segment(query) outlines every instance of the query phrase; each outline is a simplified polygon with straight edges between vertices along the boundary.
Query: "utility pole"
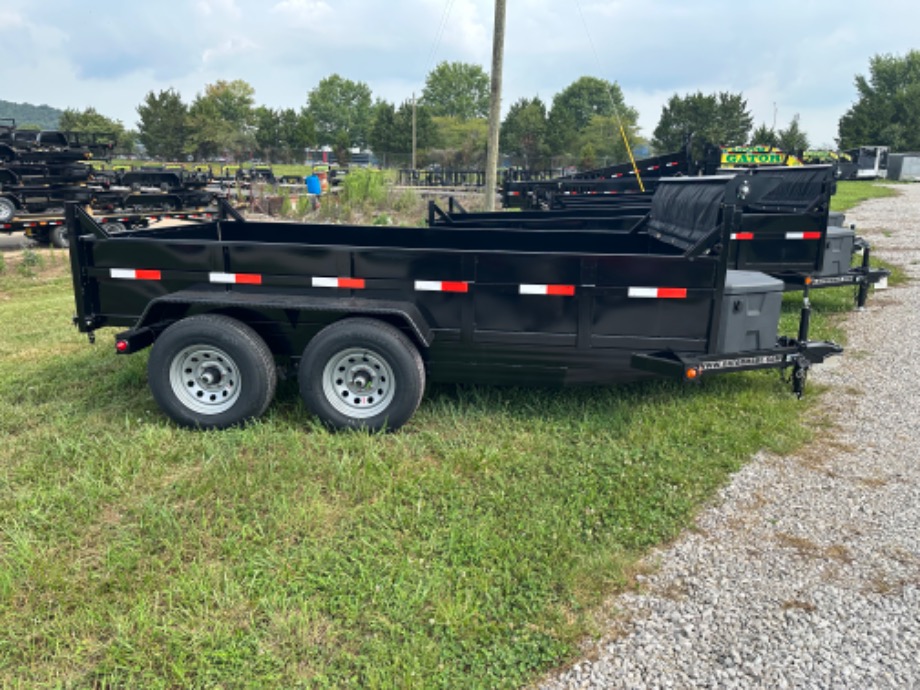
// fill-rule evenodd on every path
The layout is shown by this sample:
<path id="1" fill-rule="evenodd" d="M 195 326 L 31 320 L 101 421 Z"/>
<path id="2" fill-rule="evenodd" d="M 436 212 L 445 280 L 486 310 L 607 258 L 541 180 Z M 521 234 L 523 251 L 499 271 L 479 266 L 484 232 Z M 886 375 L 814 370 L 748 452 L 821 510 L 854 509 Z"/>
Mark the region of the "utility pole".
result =
<path id="1" fill-rule="evenodd" d="M 412 150 L 411 169 L 416 171 L 417 131 L 416 108 L 416 101 L 415 94 L 413 91 L 412 100 Z"/>
<path id="2" fill-rule="evenodd" d="M 489 133 L 485 179 L 485 211 L 491 211 L 495 210 L 495 194 L 497 186 L 497 172 L 499 148 L 499 138 L 501 122 L 501 100 L 503 57 L 506 7 L 506 0 L 495 0 L 495 20 L 494 25 L 489 124 Z"/>

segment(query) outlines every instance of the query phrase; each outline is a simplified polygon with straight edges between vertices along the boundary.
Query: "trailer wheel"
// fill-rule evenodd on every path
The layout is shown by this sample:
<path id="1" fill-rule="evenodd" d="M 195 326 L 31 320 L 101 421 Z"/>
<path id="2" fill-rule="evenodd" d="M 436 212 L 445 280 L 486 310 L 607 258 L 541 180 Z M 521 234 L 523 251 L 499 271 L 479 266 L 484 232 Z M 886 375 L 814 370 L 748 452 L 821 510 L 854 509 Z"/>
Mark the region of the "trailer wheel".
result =
<path id="1" fill-rule="evenodd" d="M 219 429 L 252 420 L 263 413 L 273 398 L 277 381 L 277 374 L 272 354 L 265 343 L 252 328 L 234 319 L 218 315 L 200 315 L 186 318 L 169 326 L 156 341 L 148 362 L 148 380 L 153 397 L 164 412 L 181 426 L 205 429 Z"/>
<path id="2" fill-rule="evenodd" d="M 125 224 L 121 222 L 117 221 L 110 221 L 112 222 L 102 223 L 102 229 L 111 234 L 116 234 L 126 232 L 127 228 Z"/>
<path id="3" fill-rule="evenodd" d="M 62 249 L 68 249 L 70 244 L 68 229 L 66 225 L 59 225 L 54 227 L 49 231 L 48 236 L 49 240 L 52 246 Z"/>
<path id="4" fill-rule="evenodd" d="M 4 223 L 9 222 L 15 217 L 17 210 L 15 203 L 7 197 L 0 197 L 0 222 Z"/>
<path id="5" fill-rule="evenodd" d="M 386 323 L 368 318 L 350 318 L 333 324 L 320 331 L 305 348 L 300 364 L 298 377 L 301 394 L 309 409 L 332 429 L 396 430 L 409 420 L 419 405 L 424 391 L 425 375 L 424 363 L 415 345 L 401 331 Z"/>

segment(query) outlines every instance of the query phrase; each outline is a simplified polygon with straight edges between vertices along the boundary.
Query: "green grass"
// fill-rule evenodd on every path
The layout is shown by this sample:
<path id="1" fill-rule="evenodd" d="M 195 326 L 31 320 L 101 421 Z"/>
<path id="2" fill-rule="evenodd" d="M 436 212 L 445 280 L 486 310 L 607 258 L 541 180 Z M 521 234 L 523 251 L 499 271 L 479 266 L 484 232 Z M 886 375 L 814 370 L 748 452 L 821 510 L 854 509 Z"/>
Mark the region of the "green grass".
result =
<path id="1" fill-rule="evenodd" d="M 94 348 L 69 325 L 73 307 L 65 254 L 39 249 L 44 262 L 29 273 L 7 269 L 0 280 L 0 548 L 0 685 L 28 687 L 286 687 L 433 688 L 517 687 L 578 653 L 577 641 L 593 631 L 596 606 L 614 590 L 630 585 L 639 555 L 677 535 L 729 476 L 761 448 L 787 452 L 810 437 L 802 421 L 821 409 L 814 386 L 804 402 L 794 400 L 775 372 L 722 376 L 695 387 L 665 382 L 561 391 L 440 385 L 429 390 L 416 417 L 398 435 L 330 434 L 303 409 L 294 382 L 285 382 L 264 420 L 246 428 L 206 434 L 178 429 L 157 410 L 146 387 L 146 353 L 121 358 L 113 353 L 111 332 L 103 332 Z M 817 290 L 813 337 L 840 337 L 836 314 L 851 308 L 851 290 Z M 800 296 L 786 297 L 784 329 L 793 335 Z"/>
<path id="2" fill-rule="evenodd" d="M 831 211 L 845 211 L 850 209 L 865 200 L 875 198 L 882 198 L 895 196 L 899 193 L 894 189 L 879 182 L 873 181 L 844 181 L 837 182 L 837 190 L 831 201 Z"/>

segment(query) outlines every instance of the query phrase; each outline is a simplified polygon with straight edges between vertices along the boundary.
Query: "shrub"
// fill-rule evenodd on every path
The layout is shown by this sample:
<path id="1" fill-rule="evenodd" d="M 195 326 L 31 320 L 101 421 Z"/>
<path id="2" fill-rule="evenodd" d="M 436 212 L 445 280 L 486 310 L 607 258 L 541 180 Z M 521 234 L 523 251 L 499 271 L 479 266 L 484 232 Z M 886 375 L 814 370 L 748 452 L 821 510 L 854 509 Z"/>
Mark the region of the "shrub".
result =
<path id="1" fill-rule="evenodd" d="M 44 264 L 44 258 L 31 248 L 24 249 L 19 263 L 17 267 L 19 274 L 25 277 L 33 277 L 37 269 L 40 269 Z"/>

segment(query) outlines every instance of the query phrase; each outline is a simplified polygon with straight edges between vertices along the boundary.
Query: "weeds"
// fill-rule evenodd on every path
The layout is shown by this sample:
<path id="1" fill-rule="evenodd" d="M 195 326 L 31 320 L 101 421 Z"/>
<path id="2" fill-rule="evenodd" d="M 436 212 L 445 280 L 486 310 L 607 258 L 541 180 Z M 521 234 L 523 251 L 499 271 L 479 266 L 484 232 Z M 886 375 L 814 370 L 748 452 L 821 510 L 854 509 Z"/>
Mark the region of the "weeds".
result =
<path id="1" fill-rule="evenodd" d="M 17 272 L 23 277 L 35 277 L 37 271 L 43 267 L 45 263 L 44 257 L 31 247 L 26 247 L 22 252 L 20 259 L 17 265 Z"/>

